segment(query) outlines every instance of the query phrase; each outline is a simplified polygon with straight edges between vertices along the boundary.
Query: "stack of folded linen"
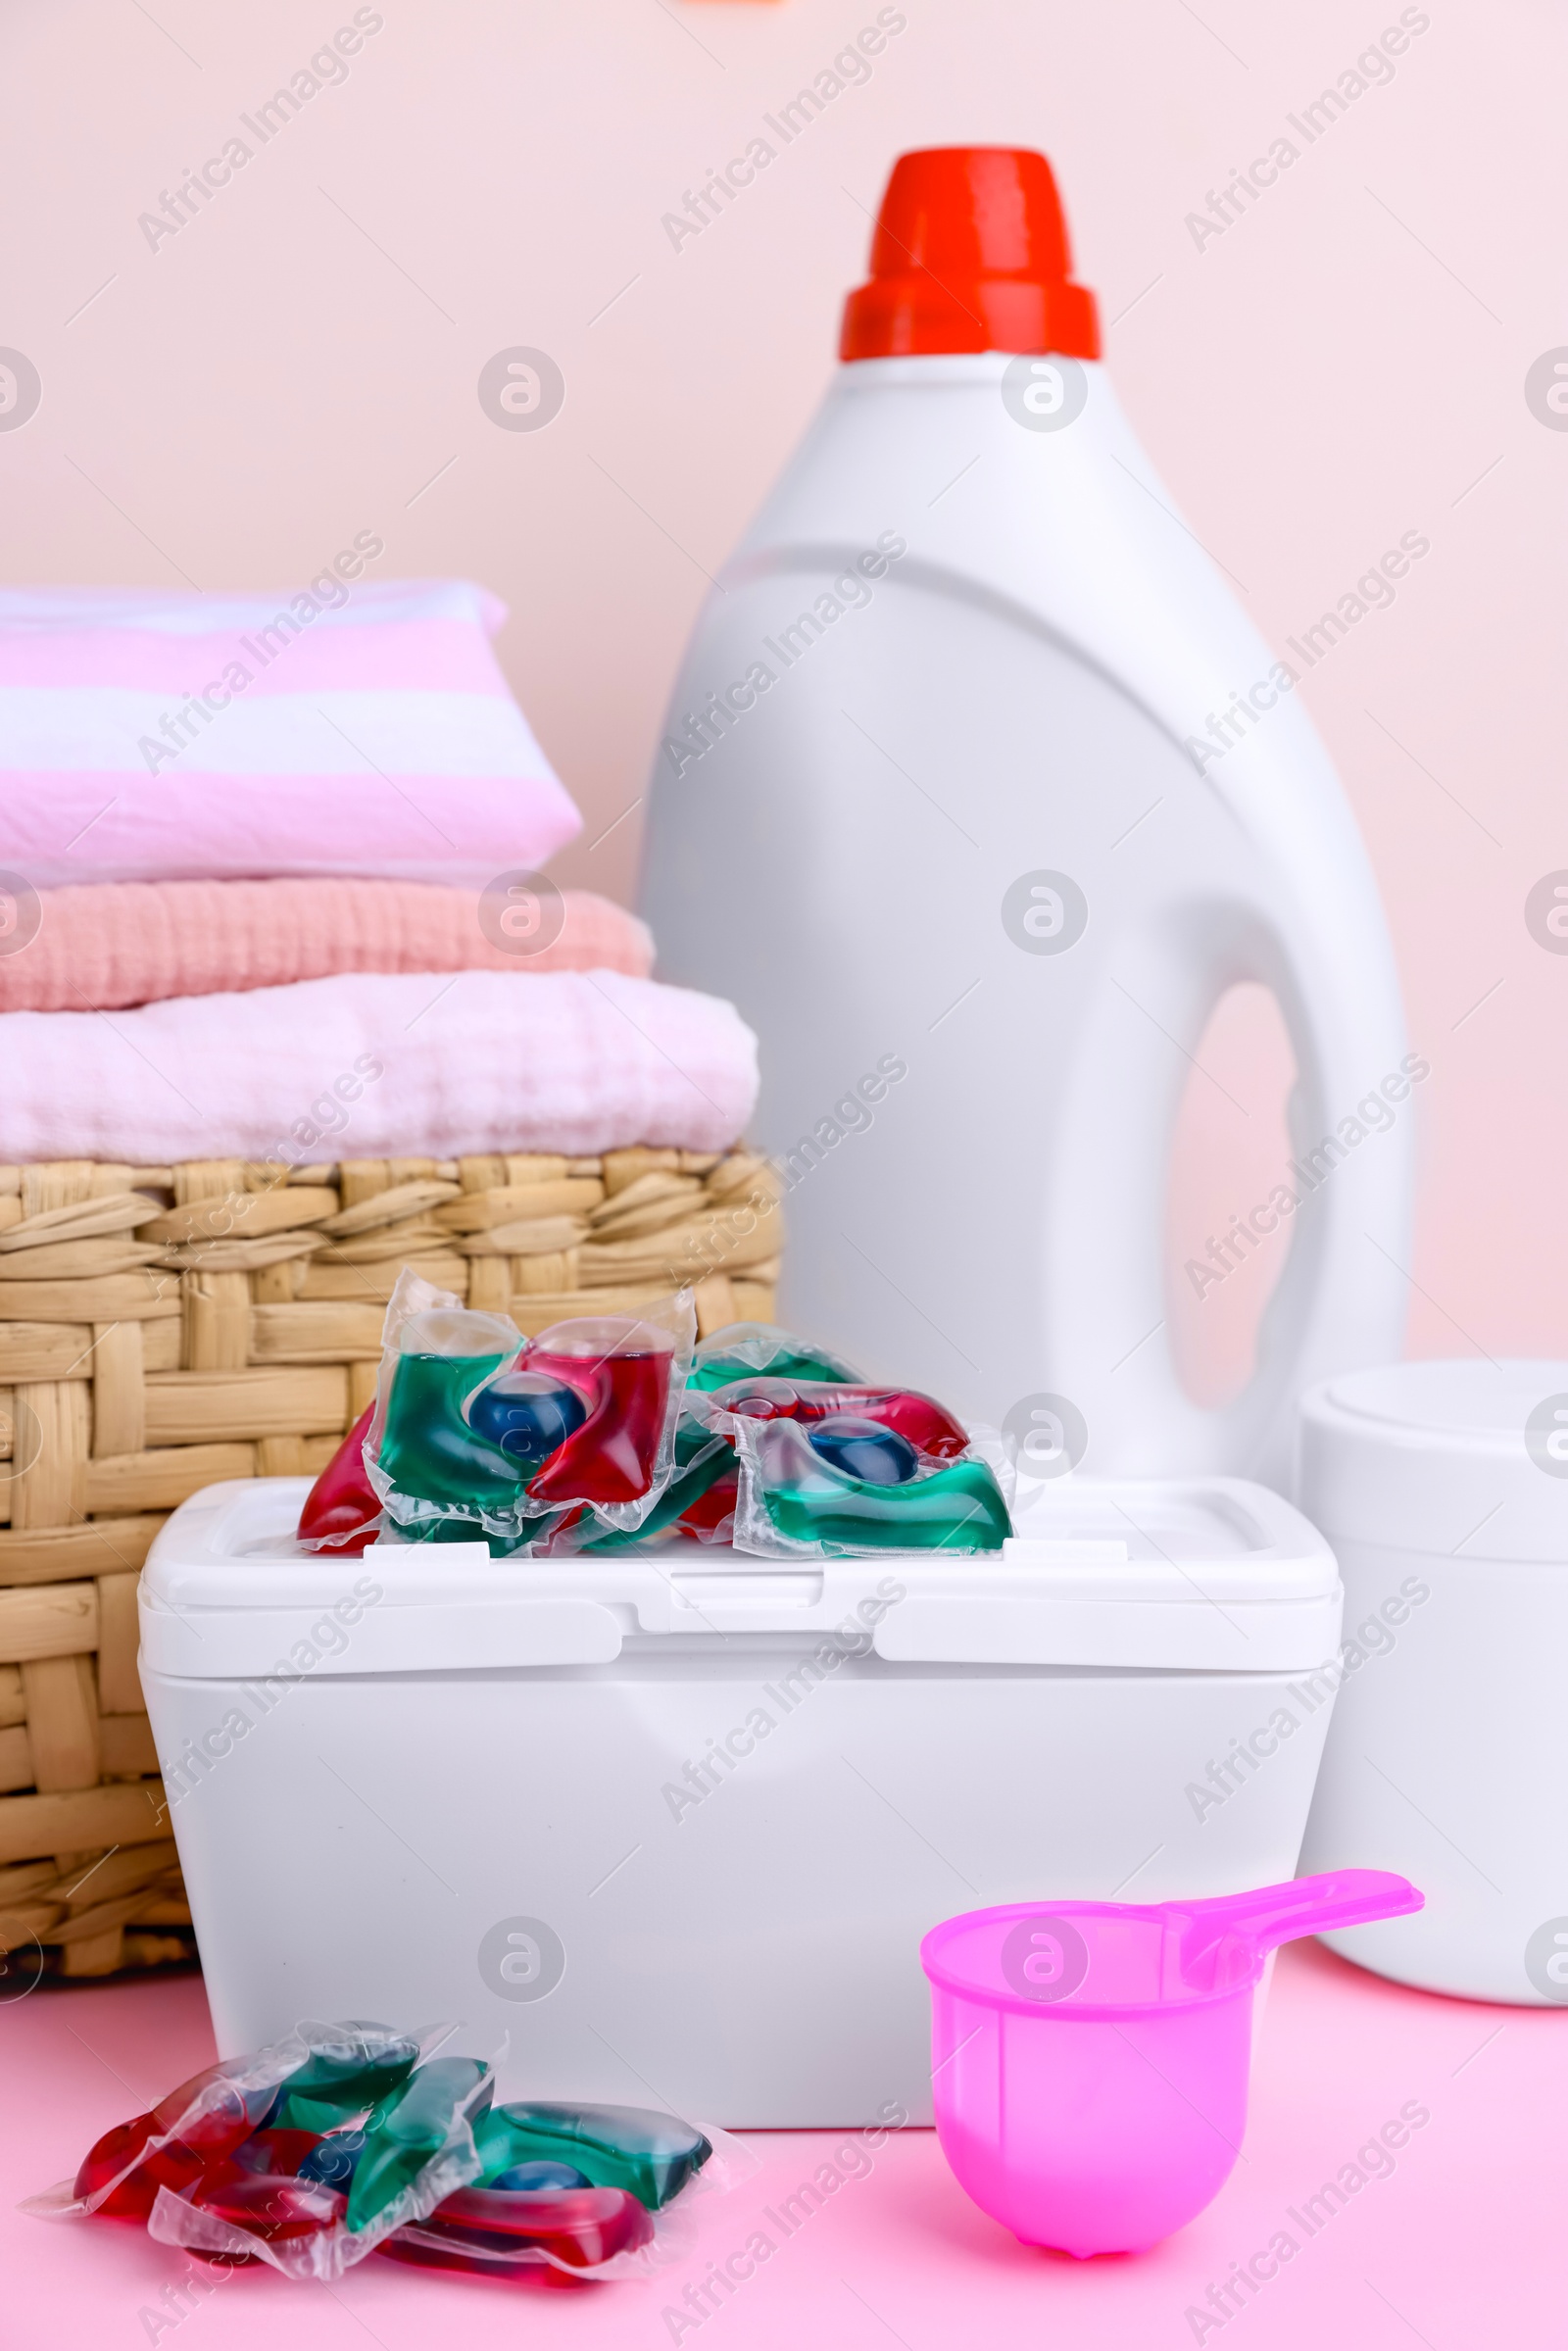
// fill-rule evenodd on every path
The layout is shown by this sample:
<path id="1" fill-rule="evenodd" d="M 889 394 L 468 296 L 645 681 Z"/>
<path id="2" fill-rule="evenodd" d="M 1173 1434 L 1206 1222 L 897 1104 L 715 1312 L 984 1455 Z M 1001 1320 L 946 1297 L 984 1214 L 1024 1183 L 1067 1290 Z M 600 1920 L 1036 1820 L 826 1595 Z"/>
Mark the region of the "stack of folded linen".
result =
<path id="1" fill-rule="evenodd" d="M 538 870 L 580 827 L 580 817 L 507 689 L 489 643 L 505 612 L 466 582 L 366 584 L 361 557 L 350 554 L 292 599 L 92 590 L 0 590 L 0 1159 L 159 1162 L 230 1156 L 290 1165 L 322 1158 L 321 1101 L 331 1103 L 332 1157 L 600 1152 L 638 1146 L 717 1152 L 735 1141 L 756 1102 L 755 1042 L 729 1004 L 651 980 L 652 941 L 636 918 L 591 893 L 558 891 Z"/>

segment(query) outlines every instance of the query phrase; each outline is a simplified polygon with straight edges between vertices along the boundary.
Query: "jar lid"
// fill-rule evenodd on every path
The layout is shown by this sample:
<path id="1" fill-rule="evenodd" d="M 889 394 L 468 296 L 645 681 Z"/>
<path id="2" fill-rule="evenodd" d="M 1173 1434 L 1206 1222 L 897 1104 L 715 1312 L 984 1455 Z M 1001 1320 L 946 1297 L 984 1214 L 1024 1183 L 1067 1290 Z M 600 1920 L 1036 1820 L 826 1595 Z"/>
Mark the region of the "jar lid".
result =
<path id="1" fill-rule="evenodd" d="M 1474 1560 L 1568 1562 L 1568 1360 L 1473 1358 L 1409 1362 L 1342 1374 L 1308 1391 L 1298 1409 L 1298 1493 L 1300 1509 L 1330 1538 Z"/>

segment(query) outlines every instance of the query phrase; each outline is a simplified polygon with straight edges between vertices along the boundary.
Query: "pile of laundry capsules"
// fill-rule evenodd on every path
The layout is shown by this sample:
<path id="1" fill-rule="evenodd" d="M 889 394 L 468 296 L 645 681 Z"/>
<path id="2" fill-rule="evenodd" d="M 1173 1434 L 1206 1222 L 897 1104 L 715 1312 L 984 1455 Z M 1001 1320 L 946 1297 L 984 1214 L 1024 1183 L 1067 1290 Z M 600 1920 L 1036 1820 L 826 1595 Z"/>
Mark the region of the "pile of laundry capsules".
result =
<path id="1" fill-rule="evenodd" d="M 521 1556 L 607 1550 L 681 1539 L 731 1543 L 737 1551 L 764 1557 L 854 1555 L 885 1551 L 994 1552 L 1012 1530 L 984 1432 L 969 1433 L 940 1402 L 915 1391 L 869 1385 L 838 1357 L 767 1325 L 734 1324 L 696 1347 L 689 1292 L 639 1314 L 566 1321 L 527 1342 L 508 1317 L 475 1311 L 405 1271 L 389 1305 L 378 1396 L 312 1490 L 300 1519 L 299 1540 L 310 1547 L 357 1551 L 382 1533 L 404 1542 L 488 1541 L 493 1555 Z"/>
<path id="2" fill-rule="evenodd" d="M 354 2022 L 303 2025 L 271 2048 L 212 2066 L 96 2142 L 72 2181 L 31 2201 L 27 2209 L 51 2217 L 85 2214 L 143 2221 L 152 2236 L 221 2264 L 265 2263 L 294 2278 L 332 2280 L 374 2251 L 410 2263 L 506 2276 L 539 2263 L 580 2278 L 640 2277 L 665 2212 L 709 2165 L 708 2181 L 725 2185 L 732 2153 L 715 2164 L 710 2137 L 671 2116 L 643 2109 L 494 2102 L 493 2070 L 479 2059 L 435 2056 L 422 2063 L 416 2041 L 377 2023 Z"/>

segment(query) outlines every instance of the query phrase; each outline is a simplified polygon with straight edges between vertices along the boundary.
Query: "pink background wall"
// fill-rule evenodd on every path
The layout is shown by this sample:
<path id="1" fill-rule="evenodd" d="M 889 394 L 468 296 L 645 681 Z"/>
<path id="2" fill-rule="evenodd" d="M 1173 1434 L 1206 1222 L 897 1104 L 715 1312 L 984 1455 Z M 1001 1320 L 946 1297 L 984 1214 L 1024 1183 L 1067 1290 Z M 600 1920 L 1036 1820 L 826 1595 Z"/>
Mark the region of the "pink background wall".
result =
<path id="1" fill-rule="evenodd" d="M 1568 337 L 1561 261 L 1562 17 L 1540 0 L 1425 8 L 1430 26 L 1242 220 L 1199 249 L 1185 220 L 1399 17 L 1386 0 L 1322 0 L 1310 11 L 1148 0 L 1096 10 L 1055 0 L 899 0 L 907 27 L 720 220 L 674 251 L 660 220 L 876 14 L 870 0 L 789 0 L 780 8 L 684 0 L 388 0 L 344 79 L 311 99 L 188 225 L 151 251 L 137 220 L 354 17 L 346 0 L 273 0 L 264 12 L 206 0 L 67 0 L 12 5 L 0 20 L 0 344 L 24 351 L 43 378 L 38 414 L 0 440 L 0 568 L 11 579 L 298 586 L 359 528 L 385 537 L 384 576 L 462 571 L 495 586 L 513 609 L 500 648 L 511 678 L 588 822 L 560 874 L 624 897 L 633 887 L 641 794 L 668 679 L 707 584 L 819 397 L 887 167 L 901 147 L 970 140 L 1041 145 L 1058 170 L 1081 276 L 1101 294 L 1110 363 L 1137 428 L 1195 529 L 1245 586 L 1247 610 L 1276 647 L 1338 600 L 1402 531 L 1425 533 L 1432 553 L 1302 684 L 1363 825 L 1397 942 L 1414 1046 L 1427 1056 L 1412 1349 L 1568 1351 L 1562 1033 L 1568 962 L 1527 934 L 1525 894 L 1568 856 L 1558 747 L 1567 440 L 1526 406 L 1526 370 Z M 1178 1256 L 1276 1180 L 1282 1064 L 1255 1005 L 1223 1010 L 1191 1098 L 1171 1203 Z M 1238 1377 L 1267 1265 L 1177 1309 L 1179 1347 L 1208 1393 Z M 542 347 L 564 372 L 565 407 L 544 432 L 500 431 L 475 397 L 483 363 L 511 345 Z"/>

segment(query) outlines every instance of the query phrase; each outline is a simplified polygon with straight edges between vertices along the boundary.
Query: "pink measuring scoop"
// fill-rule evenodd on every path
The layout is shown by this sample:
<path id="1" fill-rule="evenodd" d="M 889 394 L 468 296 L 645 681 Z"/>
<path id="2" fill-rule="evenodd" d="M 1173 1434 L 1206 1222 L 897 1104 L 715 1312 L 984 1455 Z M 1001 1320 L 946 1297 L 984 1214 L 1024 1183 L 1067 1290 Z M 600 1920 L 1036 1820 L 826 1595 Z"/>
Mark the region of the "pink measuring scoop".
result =
<path id="1" fill-rule="evenodd" d="M 956 2179 L 975 2202 L 1022 2239 L 1078 2254 L 1148 2249 L 1195 2217 L 1217 2195 L 1238 2158 L 1246 2122 L 1253 1994 L 1269 1951 L 1295 1937 L 1421 1909 L 1425 1897 L 1403 1878 L 1378 1871 L 1346 1870 L 1218 1898 L 1142 1906 L 1095 1902 L 1018 1904 L 970 1912 L 941 1924 L 922 1940 L 921 1961 L 932 1987 L 935 2117 L 940 2142 Z"/>

